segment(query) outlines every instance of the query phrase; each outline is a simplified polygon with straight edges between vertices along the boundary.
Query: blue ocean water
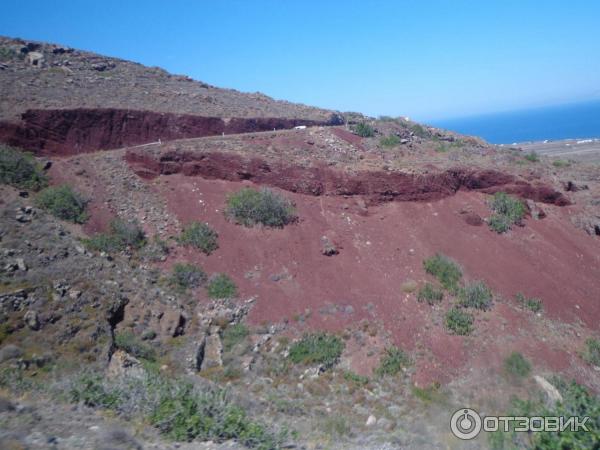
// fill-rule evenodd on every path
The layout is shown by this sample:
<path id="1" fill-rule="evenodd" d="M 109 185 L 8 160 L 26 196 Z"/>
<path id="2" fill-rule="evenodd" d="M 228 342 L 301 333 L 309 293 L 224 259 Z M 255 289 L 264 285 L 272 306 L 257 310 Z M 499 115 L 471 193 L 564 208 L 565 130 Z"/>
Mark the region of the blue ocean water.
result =
<path id="1" fill-rule="evenodd" d="M 509 144 L 518 142 L 569 139 L 600 138 L 600 101 L 564 105 L 517 111 L 483 115 L 474 117 L 436 121 L 430 123 L 431 125 L 469 135 L 479 136 L 491 143 L 498 144 Z"/>

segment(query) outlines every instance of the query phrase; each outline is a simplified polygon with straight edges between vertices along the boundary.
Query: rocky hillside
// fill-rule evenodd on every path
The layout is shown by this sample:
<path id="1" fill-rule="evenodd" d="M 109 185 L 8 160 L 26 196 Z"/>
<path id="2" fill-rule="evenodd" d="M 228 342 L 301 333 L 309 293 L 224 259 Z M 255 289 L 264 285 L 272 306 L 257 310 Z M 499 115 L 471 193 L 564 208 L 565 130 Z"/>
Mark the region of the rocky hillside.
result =
<path id="1" fill-rule="evenodd" d="M 0 448 L 95 448 L 317 449 L 594 448 L 600 441 L 600 337 L 598 333 L 600 277 L 600 178 L 597 166 L 488 145 L 481 140 L 395 118 L 372 120 L 357 114 L 349 125 L 334 125 L 324 111 L 269 101 L 250 101 L 247 95 L 212 88 L 135 65 L 56 46 L 5 40 L 1 76 L 23 71 L 26 87 L 38 89 L 31 100 L 23 91 L 7 103 L 28 105 L 18 120 L 7 115 L 0 136 L 36 154 L 0 144 Z M 590 416 L 591 433 L 483 433 L 471 441 L 459 441 L 447 427 L 453 412 L 468 406 L 485 414 Z M 101 105 L 96 87 L 128 78 L 136 83 L 179 83 L 228 101 L 197 106 L 175 95 L 160 106 L 134 89 Z M 74 86 L 74 105 L 42 104 L 76 79 L 74 66 L 91 81 Z"/>

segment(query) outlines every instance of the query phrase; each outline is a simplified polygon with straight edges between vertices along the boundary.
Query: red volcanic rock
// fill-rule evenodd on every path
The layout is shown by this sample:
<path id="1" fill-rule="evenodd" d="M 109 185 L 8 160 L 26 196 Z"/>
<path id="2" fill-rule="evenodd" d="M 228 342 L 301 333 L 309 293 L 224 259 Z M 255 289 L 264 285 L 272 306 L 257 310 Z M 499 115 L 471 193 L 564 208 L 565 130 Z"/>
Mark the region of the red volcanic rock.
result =
<path id="1" fill-rule="evenodd" d="M 299 125 L 327 125 L 337 123 L 334 118 L 329 122 L 282 118 L 226 118 L 115 109 L 81 109 L 29 110 L 23 114 L 20 123 L 0 122 L 0 141 L 32 151 L 40 155 L 69 155 L 108 149 L 112 149 L 164 140 L 253 132 L 277 129 L 289 129 Z"/>

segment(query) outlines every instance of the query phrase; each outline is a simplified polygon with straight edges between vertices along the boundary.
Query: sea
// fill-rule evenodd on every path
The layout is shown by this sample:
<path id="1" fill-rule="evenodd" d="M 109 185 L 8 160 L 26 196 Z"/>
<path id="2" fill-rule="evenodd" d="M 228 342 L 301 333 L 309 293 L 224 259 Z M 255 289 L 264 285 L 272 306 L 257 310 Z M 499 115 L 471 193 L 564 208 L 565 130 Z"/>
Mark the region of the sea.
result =
<path id="1" fill-rule="evenodd" d="M 570 104 L 507 112 L 429 122 L 430 125 L 468 135 L 478 136 L 493 144 L 508 144 L 549 140 L 600 138 L 600 99 L 590 102 Z"/>

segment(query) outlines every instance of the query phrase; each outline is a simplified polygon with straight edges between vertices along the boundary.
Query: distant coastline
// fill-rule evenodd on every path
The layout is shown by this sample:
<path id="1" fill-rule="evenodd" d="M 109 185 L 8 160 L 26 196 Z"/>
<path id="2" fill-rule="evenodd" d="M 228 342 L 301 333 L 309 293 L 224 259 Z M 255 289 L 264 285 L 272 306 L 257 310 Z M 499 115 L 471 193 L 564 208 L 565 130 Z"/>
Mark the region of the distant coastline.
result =
<path id="1" fill-rule="evenodd" d="M 529 143 L 537 143 L 549 141 L 600 139 L 600 100 L 582 103 L 561 105 L 532 109 L 445 120 L 429 122 L 432 125 L 469 135 L 479 136 L 491 143 L 507 145 Z"/>

